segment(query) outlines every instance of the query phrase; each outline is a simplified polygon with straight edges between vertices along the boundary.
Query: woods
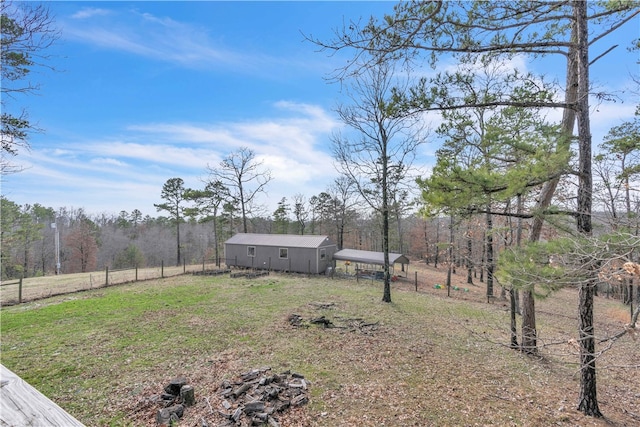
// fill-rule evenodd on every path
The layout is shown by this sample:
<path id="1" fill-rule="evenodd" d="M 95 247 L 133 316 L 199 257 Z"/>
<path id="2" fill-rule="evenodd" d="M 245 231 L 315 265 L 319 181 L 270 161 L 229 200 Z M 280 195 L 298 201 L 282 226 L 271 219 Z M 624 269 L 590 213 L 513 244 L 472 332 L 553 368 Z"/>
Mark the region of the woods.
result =
<path id="1" fill-rule="evenodd" d="M 356 78 L 365 70 L 378 68 L 380 63 L 399 63 L 413 69 L 428 65 L 435 69 L 443 58 L 451 58 L 460 65 L 453 71 L 436 72 L 435 77 L 424 77 L 409 91 L 399 90 L 397 98 L 404 106 L 403 111 L 440 112 L 443 118 L 455 121 L 455 114 L 473 108 L 477 116 L 465 119 L 464 124 L 476 125 L 480 150 L 469 157 L 474 163 L 459 165 L 457 159 L 449 163 L 451 171 L 443 171 L 446 187 L 452 176 L 463 184 L 457 188 L 445 188 L 443 193 L 461 198 L 465 203 L 464 209 L 471 212 L 485 212 L 487 237 L 486 243 L 487 297 L 492 297 L 493 255 L 492 201 L 504 203 L 517 196 L 519 201 L 530 189 L 544 192 L 533 205 L 538 223 L 529 236 L 530 242 L 537 242 L 545 211 L 550 208 L 561 176 L 576 186 L 571 203 L 563 213 L 568 222 L 563 232 L 567 233 L 570 222 L 581 238 L 593 236 L 593 182 L 590 113 L 590 66 L 611 51 L 598 52 L 595 60 L 590 58 L 592 42 L 604 37 L 640 13 L 637 3 L 625 3 L 596 6 L 580 1 L 556 2 L 518 2 L 466 3 L 433 1 L 402 3 L 396 6 L 394 15 L 379 19 L 372 17 L 364 26 L 353 23 L 341 30 L 333 40 L 313 40 L 327 50 L 352 52 L 353 59 L 336 72 L 336 78 L 344 82 Z M 549 108 L 562 108 L 565 112 L 561 126 L 552 138 L 560 154 L 575 142 L 576 158 L 574 163 L 565 156 L 558 169 L 545 166 L 548 176 L 536 177 L 533 166 L 518 180 L 510 179 L 505 169 L 500 170 L 485 148 L 491 139 L 485 132 L 485 114 L 496 117 L 508 108 L 542 111 Z M 579 334 L 581 377 L 579 409 L 587 415 L 601 417 L 596 392 L 595 342 L 593 320 L 593 306 L 598 268 L 583 259 L 589 280 L 576 282 L 579 292 Z M 558 55 L 566 62 L 567 85 L 563 88 L 548 86 L 543 75 L 522 74 L 507 67 L 498 74 L 499 84 L 489 85 L 490 90 L 479 90 L 475 79 L 495 61 L 504 65 L 520 55 L 534 59 Z M 534 299 L 529 286 L 523 290 L 523 352 L 537 353 Z M 424 184 L 426 204 L 449 210 L 461 207 L 453 199 L 433 197 L 436 175 Z M 520 189 L 493 182 L 490 175 L 495 170 Z M 450 141 L 456 141 L 455 126 L 443 132 Z M 440 151 L 438 160 L 444 169 L 447 151 Z M 503 157 L 506 153 L 502 146 L 497 152 Z M 552 96 L 564 92 L 564 100 Z M 577 135 L 571 139 L 575 123 Z M 478 175 L 465 177 L 471 170 Z M 486 200 L 474 201 L 483 194 Z M 460 188 L 470 189 L 466 195 Z"/>

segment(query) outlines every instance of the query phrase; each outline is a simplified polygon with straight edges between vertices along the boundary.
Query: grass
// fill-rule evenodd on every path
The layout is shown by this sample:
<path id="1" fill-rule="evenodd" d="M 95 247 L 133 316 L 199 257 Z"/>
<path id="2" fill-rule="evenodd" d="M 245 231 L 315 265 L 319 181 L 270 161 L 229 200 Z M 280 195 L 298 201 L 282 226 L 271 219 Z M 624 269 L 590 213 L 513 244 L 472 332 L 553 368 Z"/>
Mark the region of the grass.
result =
<path id="1" fill-rule="evenodd" d="M 216 390 L 222 380 L 254 368 L 270 365 L 274 371 L 291 370 L 303 374 L 311 383 L 311 403 L 281 417 L 282 426 L 479 425 L 633 425 L 640 421 L 639 384 L 626 381 L 640 366 L 636 343 L 626 336 L 600 358 L 599 391 L 606 421 L 585 418 L 575 411 L 578 388 L 574 355 L 566 341 L 575 334 L 575 314 L 566 312 L 574 303 L 575 294 L 567 290 L 539 304 L 539 319 L 543 358 L 531 359 L 506 347 L 508 318 L 503 304 L 483 304 L 483 290 L 478 286 L 469 293 L 446 299 L 446 291 L 429 289 L 416 293 L 410 284 L 395 284 L 391 304 L 381 303 L 382 291 L 380 282 L 336 280 L 320 277 L 273 275 L 251 280 L 222 277 L 182 276 L 99 289 L 1 309 L 2 363 L 87 425 L 155 425 L 156 406 L 150 401 L 173 376 L 185 375 L 196 390 L 197 406 L 188 409 L 181 425 L 197 425 L 204 416 L 212 426 L 222 421 L 210 413 L 207 398 L 215 410 L 219 399 Z M 622 322 L 613 314 L 625 309 L 612 300 L 598 299 L 598 331 L 618 331 Z M 307 322 L 323 315 L 339 327 L 324 329 Z M 294 313 L 305 319 L 305 327 L 293 328 L 287 318 Z M 354 329 L 354 319 L 373 327 Z"/>
<path id="2" fill-rule="evenodd" d="M 23 278 L 22 297 L 23 302 L 36 300 L 53 296 L 94 289 L 104 287 L 107 283 L 107 270 L 84 273 L 79 273 Z M 134 269 L 108 270 L 108 284 L 113 285 L 180 275 L 185 272 L 195 272 L 205 269 L 216 269 L 216 265 L 210 264 L 191 264 L 193 265 L 179 266 L 153 267 Z M 19 299 L 19 289 L 18 280 L 9 280 L 2 284 L 0 295 L 0 305 L 4 306 L 17 304 Z"/>

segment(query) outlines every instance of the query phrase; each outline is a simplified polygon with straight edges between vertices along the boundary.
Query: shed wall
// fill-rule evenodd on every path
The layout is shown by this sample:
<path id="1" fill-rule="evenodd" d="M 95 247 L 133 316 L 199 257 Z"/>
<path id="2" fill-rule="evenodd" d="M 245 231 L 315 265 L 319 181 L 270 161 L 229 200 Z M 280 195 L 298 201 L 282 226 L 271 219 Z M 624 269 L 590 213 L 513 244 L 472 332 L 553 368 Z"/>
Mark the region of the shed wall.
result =
<path id="1" fill-rule="evenodd" d="M 317 274 L 324 273 L 331 264 L 331 261 L 336 250 L 336 245 L 331 245 L 315 248 L 306 248 L 279 246 L 243 245 L 226 243 L 225 246 L 225 256 L 227 265 L 247 268 L 268 269 L 279 271 L 286 271 Z M 288 248 L 288 256 L 286 259 L 280 258 L 280 248 Z M 248 256 L 248 246 L 255 246 L 254 257 Z M 324 250 L 325 256 L 321 260 L 321 251 Z"/>

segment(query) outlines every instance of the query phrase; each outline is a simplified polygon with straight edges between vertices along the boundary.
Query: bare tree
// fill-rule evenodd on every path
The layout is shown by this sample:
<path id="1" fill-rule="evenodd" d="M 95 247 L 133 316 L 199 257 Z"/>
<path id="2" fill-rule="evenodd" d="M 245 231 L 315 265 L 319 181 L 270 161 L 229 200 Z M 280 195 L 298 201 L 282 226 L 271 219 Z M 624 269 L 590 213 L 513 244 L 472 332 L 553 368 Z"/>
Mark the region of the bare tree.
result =
<path id="1" fill-rule="evenodd" d="M 99 231 L 98 227 L 87 216 L 82 216 L 73 222 L 72 226 L 70 231 L 64 240 L 63 245 L 67 254 L 67 260 L 65 272 L 70 273 L 95 271 L 97 260 L 98 246 L 96 237 Z"/>
<path id="2" fill-rule="evenodd" d="M 240 208 L 243 224 L 243 232 L 248 233 L 247 216 L 252 212 L 257 194 L 258 195 L 265 192 L 265 187 L 272 180 L 271 171 L 262 167 L 263 163 L 257 160 L 254 151 L 246 147 L 242 147 L 236 151 L 230 154 L 220 163 L 218 168 L 207 166 L 212 180 L 219 180 L 229 189 L 234 201 L 240 204 Z"/>
<path id="3" fill-rule="evenodd" d="M 338 170 L 351 181 L 364 201 L 382 216 L 382 232 L 384 260 L 384 287 L 383 302 L 391 302 L 389 262 L 389 221 L 391 200 L 390 189 L 397 188 L 411 168 L 417 147 L 425 141 L 421 138 L 420 115 L 401 109 L 394 99 L 395 90 L 408 82 L 398 79 L 389 63 L 382 62 L 375 66 L 368 68 L 360 75 L 355 76 L 351 82 L 349 96 L 353 104 L 340 106 L 337 111 L 342 121 L 357 133 L 352 138 L 334 134 L 333 140 L 333 152 Z"/>
<path id="4" fill-rule="evenodd" d="M 595 185 L 595 196 L 599 196 L 600 201 L 611 217 L 611 223 L 614 228 L 622 227 L 631 230 L 638 230 L 637 212 L 633 211 L 633 191 L 638 188 L 636 184 L 640 181 L 640 106 L 636 112 L 634 120 L 626 122 L 612 128 L 599 146 L 601 152 L 594 157 L 594 170 L 597 181 Z"/>
<path id="5" fill-rule="evenodd" d="M 30 78 L 32 71 L 43 67 L 52 68 L 46 64 L 49 57 L 45 51 L 59 38 L 59 32 L 54 26 L 54 20 L 45 4 L 0 0 L 1 59 L 1 103 L 2 111 L 1 116 L 2 128 L 0 134 L 1 142 L 0 175 L 18 172 L 20 167 L 12 163 L 9 158 L 17 155 L 20 148 L 29 149 L 29 134 L 39 130 L 29 119 L 27 111 L 10 103 L 17 101 L 19 96 L 29 95 L 38 91 L 39 85 Z"/>

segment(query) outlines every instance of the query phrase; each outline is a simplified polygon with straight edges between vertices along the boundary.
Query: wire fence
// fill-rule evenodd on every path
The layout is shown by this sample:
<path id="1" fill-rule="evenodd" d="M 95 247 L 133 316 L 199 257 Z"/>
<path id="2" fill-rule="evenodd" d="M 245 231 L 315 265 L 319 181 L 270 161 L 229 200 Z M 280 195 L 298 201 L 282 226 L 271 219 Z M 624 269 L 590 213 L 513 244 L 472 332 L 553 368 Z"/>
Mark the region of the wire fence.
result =
<path id="1" fill-rule="evenodd" d="M 8 306 L 28 302 L 53 296 L 67 294 L 115 285 L 163 278 L 180 275 L 219 269 L 215 263 L 208 264 L 204 263 L 178 266 L 167 266 L 163 264 L 158 267 L 121 269 L 115 270 L 107 268 L 104 270 L 85 273 L 64 274 L 51 276 L 32 277 L 0 282 L 0 306 Z"/>
<path id="2" fill-rule="evenodd" d="M 230 278 L 254 278 L 269 274 L 270 270 L 264 270 L 249 268 L 228 268 L 223 259 L 217 263 L 203 263 L 178 266 L 168 266 L 122 269 L 115 270 L 107 268 L 103 270 L 86 273 L 66 274 L 51 276 L 34 277 L 0 282 L 0 306 L 8 306 L 55 296 L 67 294 L 121 284 L 158 279 L 185 274 L 217 275 L 228 274 Z M 430 273 L 414 271 L 394 271 L 391 278 L 392 287 L 419 292 L 433 292 L 463 299 L 487 300 L 483 283 L 473 285 L 463 284 L 459 275 L 453 275 L 455 281 L 451 287 L 445 286 L 444 271 L 433 269 Z M 352 266 L 340 264 L 329 268 L 323 274 L 333 279 L 345 279 L 368 283 L 380 283 L 384 277 L 378 268 L 362 268 L 367 266 Z M 613 286 L 599 287 L 599 294 L 604 297 L 618 299 L 627 304 L 640 303 L 640 285 L 633 286 Z M 311 276 L 310 273 L 293 273 Z M 437 272 L 442 277 L 437 277 Z"/>

